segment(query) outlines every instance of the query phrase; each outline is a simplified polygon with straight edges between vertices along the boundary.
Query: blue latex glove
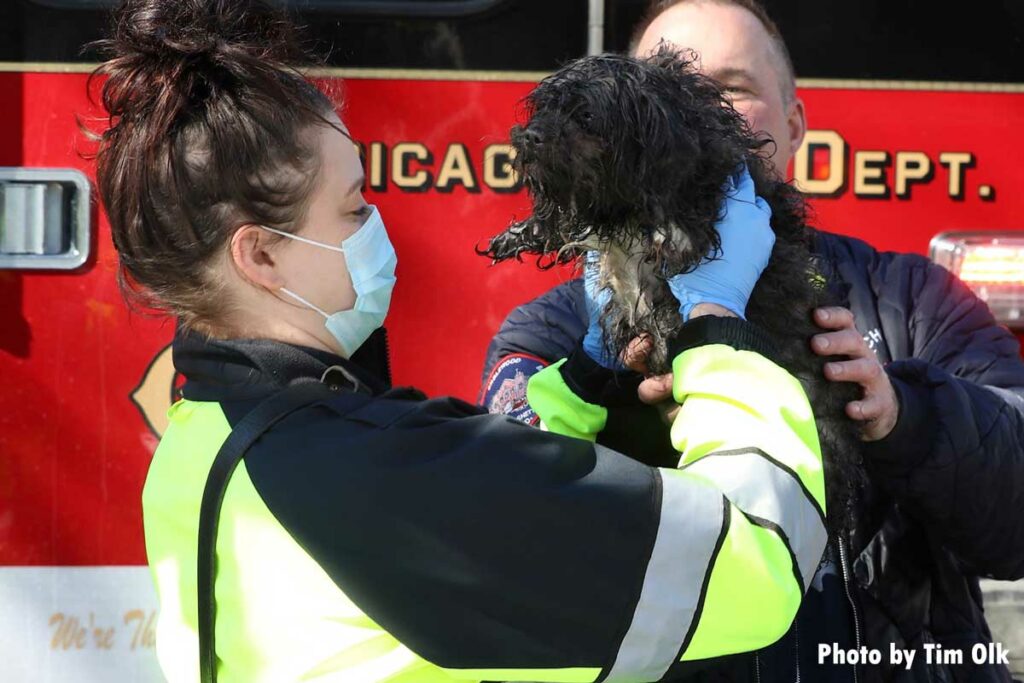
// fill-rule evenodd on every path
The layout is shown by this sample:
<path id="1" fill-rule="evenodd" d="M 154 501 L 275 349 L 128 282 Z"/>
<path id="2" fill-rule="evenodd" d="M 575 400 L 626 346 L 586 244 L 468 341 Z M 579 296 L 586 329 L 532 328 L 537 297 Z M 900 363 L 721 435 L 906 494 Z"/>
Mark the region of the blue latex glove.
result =
<path id="1" fill-rule="evenodd" d="M 770 226 L 771 210 L 767 203 L 756 195 L 752 178 L 744 164 L 743 169 L 727 180 L 722 216 L 716 224 L 721 244 L 721 257 L 704 261 L 692 272 L 673 276 L 668 282 L 670 289 L 680 303 L 680 311 L 684 320 L 688 320 L 693 307 L 700 303 L 718 304 L 744 318 L 746 306 L 752 291 L 769 260 L 776 237 Z"/>
<path id="2" fill-rule="evenodd" d="M 599 288 L 599 272 L 600 254 L 595 251 L 588 251 L 584 257 L 584 274 L 585 298 L 589 321 L 588 330 L 583 339 L 582 346 L 586 354 L 593 360 L 607 369 L 621 369 L 622 365 L 617 358 L 612 357 L 607 351 L 600 322 L 601 314 L 611 299 L 611 290 L 607 288 Z"/>

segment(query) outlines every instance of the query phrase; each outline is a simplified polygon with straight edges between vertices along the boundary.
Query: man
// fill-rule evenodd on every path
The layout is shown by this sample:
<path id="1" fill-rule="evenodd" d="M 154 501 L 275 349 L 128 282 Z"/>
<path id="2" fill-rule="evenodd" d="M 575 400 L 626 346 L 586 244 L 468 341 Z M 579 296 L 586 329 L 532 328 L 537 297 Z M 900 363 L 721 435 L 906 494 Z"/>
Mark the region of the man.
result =
<path id="1" fill-rule="evenodd" d="M 860 240 L 816 231 L 814 250 L 820 269 L 832 279 L 846 306 L 816 311 L 816 322 L 827 331 L 812 340 L 814 352 L 850 356 L 849 360 L 827 365 L 827 379 L 859 383 L 864 397 L 847 405 L 847 414 L 862 426 L 864 466 L 869 478 L 856 503 L 857 528 L 847 537 L 832 539 L 793 627 L 778 643 L 760 652 L 723 660 L 716 672 L 725 680 L 947 681 L 1010 681 L 1006 667 L 997 663 L 972 665 L 971 646 L 992 641 L 982 610 L 978 576 L 1012 580 L 1024 576 L 1024 371 L 1015 337 L 996 324 L 986 306 L 952 275 L 919 256 L 877 252 Z M 633 52 L 643 56 L 663 40 L 698 52 L 702 71 L 719 81 L 754 130 L 768 134 L 776 142 L 772 162 L 783 175 L 807 130 L 803 103 L 796 96 L 793 69 L 781 34 L 756 0 L 664 0 L 655 4 L 637 31 Z M 588 325 L 582 282 L 575 279 L 512 311 L 490 346 L 480 400 L 494 411 L 496 392 L 514 372 L 528 374 L 565 355 L 583 335 Z M 640 460 L 669 458 L 664 444 L 638 443 L 627 434 L 642 409 L 630 406 L 608 440 Z M 881 650 L 881 664 L 863 667 L 819 664 L 819 644 L 848 649 L 865 647 Z M 963 666 L 928 663 L 925 644 L 962 650 Z M 916 649 L 912 664 L 896 662 L 889 648 Z M 521 403 L 504 397 L 520 417 L 531 417 Z"/>

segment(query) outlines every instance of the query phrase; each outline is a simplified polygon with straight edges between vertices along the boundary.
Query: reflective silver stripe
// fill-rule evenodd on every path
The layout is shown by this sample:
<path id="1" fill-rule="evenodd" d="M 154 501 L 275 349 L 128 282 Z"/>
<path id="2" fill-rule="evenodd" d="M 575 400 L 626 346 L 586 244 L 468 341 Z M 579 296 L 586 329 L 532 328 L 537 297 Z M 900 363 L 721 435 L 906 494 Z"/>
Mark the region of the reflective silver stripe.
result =
<path id="1" fill-rule="evenodd" d="M 662 500 L 660 521 L 640 596 L 629 628 L 623 640 L 613 666 L 605 680 L 609 682 L 640 682 L 660 680 L 679 654 L 683 641 L 690 629 L 717 542 L 723 530 L 723 494 L 707 482 L 677 470 L 659 469 L 662 482 Z"/>
<path id="2" fill-rule="evenodd" d="M 796 559 L 806 592 L 817 568 L 827 541 L 827 534 L 819 510 L 793 472 L 784 469 L 756 451 L 723 454 L 710 454 L 686 466 L 684 471 L 700 474 L 716 484 L 734 505 L 746 514 L 772 522 L 783 530 Z"/>
<path id="3" fill-rule="evenodd" d="M 1024 412 L 1024 395 L 1021 388 L 1004 388 L 987 385 L 983 385 L 985 389 L 993 392 L 1020 412 Z"/>

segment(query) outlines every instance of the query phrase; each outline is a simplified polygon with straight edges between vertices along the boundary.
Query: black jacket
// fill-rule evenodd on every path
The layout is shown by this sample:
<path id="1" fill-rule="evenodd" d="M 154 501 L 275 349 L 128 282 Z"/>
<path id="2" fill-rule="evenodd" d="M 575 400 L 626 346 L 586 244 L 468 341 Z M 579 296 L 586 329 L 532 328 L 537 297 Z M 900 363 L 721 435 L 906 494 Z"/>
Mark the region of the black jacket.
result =
<path id="1" fill-rule="evenodd" d="M 887 439 L 863 445 L 869 483 L 858 504 L 858 527 L 849 539 L 834 539 L 817 578 L 826 585 L 818 601 L 806 600 L 792 631 L 768 651 L 722 663 L 720 680 L 793 680 L 797 650 L 804 680 L 853 680 L 851 666 L 817 666 L 817 643 L 838 639 L 842 648 L 862 644 L 881 651 L 881 665 L 857 668 L 858 681 L 1010 681 L 1006 666 L 972 664 L 971 646 L 991 642 L 977 577 L 1016 579 L 1024 576 L 1024 371 L 1016 338 L 994 321 L 986 305 L 946 270 L 917 255 L 878 252 L 860 240 L 818 231 L 814 249 L 822 269 L 836 283 L 842 300 L 855 314 L 857 326 L 886 368 L 900 401 L 900 418 Z M 528 409 L 506 395 L 501 405 L 495 402 L 499 386 L 509 387 L 512 359 L 529 356 L 549 363 L 565 355 L 584 333 L 588 322 L 581 280 L 573 280 L 512 311 L 487 351 L 481 402 L 493 410 L 518 405 L 518 415 L 529 417 Z M 665 464 L 664 443 L 638 443 L 636 430 L 629 436 L 616 429 L 609 436 L 619 449 L 642 460 Z M 963 666 L 927 664 L 924 646 L 930 643 L 963 651 Z M 890 664 L 890 646 L 918 649 L 911 670 Z M 649 410 L 633 405 L 628 423 L 641 413 L 655 421 Z M 625 401 L 630 388 L 625 387 L 619 399 Z"/>
<path id="2" fill-rule="evenodd" d="M 149 562 L 181 571 L 157 572 L 161 596 L 172 596 L 161 612 L 164 663 L 195 653 L 187 591 L 178 586 L 195 566 L 197 516 L 210 467 L 225 438 L 261 401 L 297 383 L 322 382 L 330 389 L 321 401 L 291 413 L 254 442 L 230 481 L 219 527 L 218 630 L 243 636 L 218 639 L 222 667 L 239 675 L 271 670 L 290 680 L 315 672 L 341 680 L 449 680 L 436 667 L 453 670 L 452 680 L 680 680 L 715 660 L 683 658 L 690 652 L 723 652 L 765 641 L 785 628 L 797 608 L 801 588 L 826 540 L 823 511 L 814 493 L 824 484 L 818 453 L 795 432 L 787 439 L 779 431 L 807 424 L 806 398 L 771 361 L 721 348 L 754 351 L 771 346 L 751 324 L 715 322 L 690 322 L 690 345 L 695 364 L 688 381 L 696 388 L 717 368 L 733 366 L 742 380 L 696 405 L 715 428 L 693 433 L 691 446 L 705 454 L 688 472 L 653 468 L 589 441 L 542 431 L 452 398 L 427 399 L 414 389 L 387 389 L 382 332 L 347 360 L 325 352 L 265 339 L 216 340 L 182 331 L 174 339 L 174 366 L 187 379 L 147 478 L 144 504 Z M 562 366 L 561 381 L 586 391 L 594 374 L 585 357 Z M 712 451 L 726 440 L 739 412 L 751 414 L 741 449 Z M 741 479 L 722 475 L 722 462 L 760 462 Z M 760 568 L 755 582 L 729 580 L 751 564 Z M 745 606 L 745 628 L 733 632 L 737 601 Z M 777 610 L 759 613 L 757 599 L 769 600 Z"/>

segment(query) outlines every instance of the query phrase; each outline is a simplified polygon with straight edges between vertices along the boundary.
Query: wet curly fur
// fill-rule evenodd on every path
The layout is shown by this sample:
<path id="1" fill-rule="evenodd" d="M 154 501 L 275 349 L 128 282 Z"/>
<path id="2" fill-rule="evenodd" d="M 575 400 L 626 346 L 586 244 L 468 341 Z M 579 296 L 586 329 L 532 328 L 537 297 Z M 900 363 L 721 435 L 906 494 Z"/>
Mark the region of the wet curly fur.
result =
<path id="1" fill-rule="evenodd" d="M 801 381 L 813 406 L 827 469 L 826 500 L 833 533 L 849 527 L 849 502 L 862 477 L 855 428 L 843 411 L 846 403 L 860 396 L 856 385 L 830 383 L 823 378 L 824 359 L 811 352 L 809 339 L 821 330 L 812 321 L 812 309 L 832 302 L 823 278 L 813 268 L 803 199 L 793 187 L 777 179 L 764 155 L 774 143 L 756 137 L 724 98 L 719 85 L 695 72 L 690 56 L 664 47 L 646 60 L 610 55 L 578 59 L 543 81 L 526 99 L 529 122 L 512 130 L 511 141 L 517 153 L 515 165 L 533 201 L 533 214 L 494 237 L 481 253 L 498 261 L 535 254 L 541 268 L 572 262 L 586 249 L 601 252 L 601 281 L 612 289 L 612 298 L 601 319 L 610 352 L 618 356 L 630 340 L 644 333 L 654 341 L 648 365 L 655 375 L 669 371 L 668 344 L 681 327 L 678 304 L 667 287 L 666 278 L 695 269 L 707 254 L 717 254 L 720 246 L 715 225 L 724 197 L 724 181 L 746 162 L 758 194 L 770 204 L 776 240 L 770 260 L 749 301 L 746 316 L 770 334 L 779 350 L 781 364 Z"/>

